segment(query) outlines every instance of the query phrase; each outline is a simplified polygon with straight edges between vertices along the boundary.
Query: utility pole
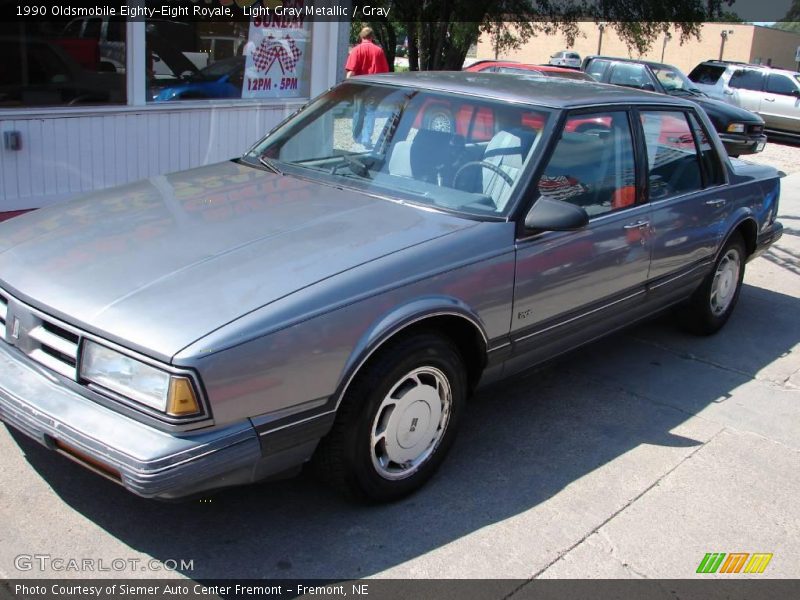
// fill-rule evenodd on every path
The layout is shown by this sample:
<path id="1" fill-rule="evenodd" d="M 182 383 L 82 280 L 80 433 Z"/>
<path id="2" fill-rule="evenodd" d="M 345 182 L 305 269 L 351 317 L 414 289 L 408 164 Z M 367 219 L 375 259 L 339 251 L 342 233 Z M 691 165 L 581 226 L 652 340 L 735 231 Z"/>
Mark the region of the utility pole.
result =
<path id="1" fill-rule="evenodd" d="M 601 51 L 602 47 L 603 35 L 605 27 L 606 27 L 607 23 L 601 21 L 597 24 L 599 31 L 599 37 L 597 54 L 599 55 L 603 53 Z"/>

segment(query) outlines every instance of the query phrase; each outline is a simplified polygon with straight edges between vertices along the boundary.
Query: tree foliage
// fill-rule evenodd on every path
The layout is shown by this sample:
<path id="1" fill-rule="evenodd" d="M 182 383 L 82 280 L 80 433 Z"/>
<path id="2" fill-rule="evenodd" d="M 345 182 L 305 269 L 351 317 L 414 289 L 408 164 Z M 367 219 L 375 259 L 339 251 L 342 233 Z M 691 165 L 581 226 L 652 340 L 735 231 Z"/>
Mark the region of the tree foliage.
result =
<path id="1" fill-rule="evenodd" d="M 482 33 L 490 35 L 498 55 L 520 47 L 537 34 L 563 34 L 571 46 L 578 34 L 580 21 L 602 21 L 615 30 L 630 48 L 642 53 L 648 50 L 662 33 L 676 28 L 682 41 L 699 36 L 701 22 L 718 19 L 735 0 L 445 0 L 353 0 L 355 14 L 361 14 L 360 7 L 365 4 L 389 8 L 388 17 L 364 23 L 372 26 L 392 65 L 396 45 L 403 42 L 407 34 L 409 66 L 411 70 L 460 69 L 471 46 L 476 43 Z M 358 30 L 362 23 L 357 21 L 352 29 Z M 402 39 L 396 32 L 403 30 Z"/>
<path id="2" fill-rule="evenodd" d="M 781 20 L 773 25 L 775 28 L 796 33 L 800 33 L 800 0 L 794 0 L 792 5 L 785 16 Z"/>

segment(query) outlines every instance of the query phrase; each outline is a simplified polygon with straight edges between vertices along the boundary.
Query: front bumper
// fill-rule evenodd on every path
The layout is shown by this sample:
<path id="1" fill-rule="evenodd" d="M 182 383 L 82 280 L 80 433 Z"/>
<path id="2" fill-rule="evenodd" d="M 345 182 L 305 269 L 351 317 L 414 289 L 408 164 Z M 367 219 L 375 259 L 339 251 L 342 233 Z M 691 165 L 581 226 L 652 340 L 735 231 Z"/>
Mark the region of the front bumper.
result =
<path id="1" fill-rule="evenodd" d="M 132 492 L 144 497 L 163 499 L 175 499 L 195 495 L 212 489 L 250 482 L 263 476 L 266 471 L 257 433 L 249 420 L 213 430 L 177 434 L 161 431 L 104 407 L 60 384 L 57 376 L 29 360 L 14 348 L 0 342 L 0 419 L 31 438 L 116 481 Z M 279 471 L 284 465 L 275 465 L 274 471 Z"/>
<path id="2" fill-rule="evenodd" d="M 734 156 L 753 154 L 760 152 L 763 150 L 767 141 L 767 136 L 762 134 L 757 135 L 720 133 L 720 138 L 729 155 Z"/>

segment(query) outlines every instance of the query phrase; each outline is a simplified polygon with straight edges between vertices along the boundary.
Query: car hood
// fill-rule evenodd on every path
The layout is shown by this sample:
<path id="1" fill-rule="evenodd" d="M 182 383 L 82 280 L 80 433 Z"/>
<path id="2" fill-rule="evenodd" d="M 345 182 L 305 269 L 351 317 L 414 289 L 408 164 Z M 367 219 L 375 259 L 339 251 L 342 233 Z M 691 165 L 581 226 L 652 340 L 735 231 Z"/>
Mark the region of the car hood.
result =
<path id="1" fill-rule="evenodd" d="M 153 357 L 167 361 L 186 345 L 247 313 L 322 280 L 378 258 L 476 224 L 470 221 L 288 176 L 280 176 L 233 161 L 150 179 L 87 196 L 78 200 L 35 211 L 0 224 L 0 283 L 8 292 L 54 316 Z"/>
<path id="2" fill-rule="evenodd" d="M 752 123 L 763 123 L 763 119 L 759 116 L 747 110 L 719 100 L 707 97 L 699 96 L 687 98 L 698 104 L 703 108 L 714 123 L 721 122 L 725 125 L 733 121 Z"/>

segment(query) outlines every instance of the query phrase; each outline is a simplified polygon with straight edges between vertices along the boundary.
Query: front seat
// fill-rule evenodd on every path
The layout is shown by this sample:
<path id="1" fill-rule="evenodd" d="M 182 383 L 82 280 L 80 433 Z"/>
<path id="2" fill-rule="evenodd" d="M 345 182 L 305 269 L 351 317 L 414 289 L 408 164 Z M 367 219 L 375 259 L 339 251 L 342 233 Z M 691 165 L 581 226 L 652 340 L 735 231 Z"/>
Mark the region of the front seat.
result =
<path id="1" fill-rule="evenodd" d="M 452 178 L 454 166 L 463 151 L 464 145 L 464 138 L 460 135 L 425 129 L 418 131 L 412 141 L 404 141 L 396 143 L 389 160 L 389 171 L 392 175 L 408 177 L 429 183 L 438 184 L 441 177 L 443 185 L 448 185 Z"/>
<path id="2" fill-rule="evenodd" d="M 502 130 L 495 134 L 487 146 L 483 156 L 483 161 L 494 165 L 510 176 L 512 180 L 516 181 L 537 135 L 534 132 L 516 128 L 511 130 Z M 484 167 L 482 171 L 482 188 L 484 194 L 492 199 L 498 211 L 502 211 L 510 198 L 512 188 L 505 179 L 491 169 Z"/>

